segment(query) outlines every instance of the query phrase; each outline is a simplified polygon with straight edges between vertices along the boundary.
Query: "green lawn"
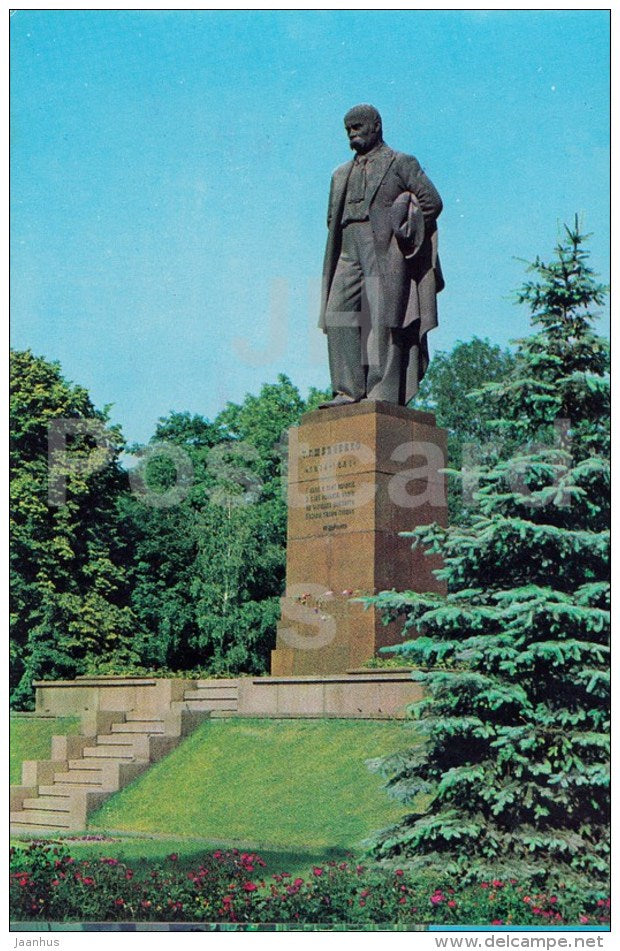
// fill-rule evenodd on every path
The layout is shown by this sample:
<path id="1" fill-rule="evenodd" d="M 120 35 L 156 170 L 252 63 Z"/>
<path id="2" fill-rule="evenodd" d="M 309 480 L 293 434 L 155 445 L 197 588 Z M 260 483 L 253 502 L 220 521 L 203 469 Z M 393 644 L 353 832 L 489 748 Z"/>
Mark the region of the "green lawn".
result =
<path id="1" fill-rule="evenodd" d="M 358 845 L 372 831 L 387 825 L 402 814 L 402 807 L 387 798 L 380 777 L 367 771 L 365 759 L 405 748 L 419 742 L 412 724 L 394 721 L 334 720 L 277 720 L 232 718 L 207 721 L 165 759 L 116 795 L 91 817 L 88 830 L 115 830 L 185 837 L 228 846 L 238 843 L 277 855 L 280 862 L 286 854 L 302 861 L 305 853 L 309 863 L 335 856 Z M 161 845 L 170 852 L 169 841 Z"/>
<path id="2" fill-rule="evenodd" d="M 49 759 L 51 755 L 51 739 L 53 735 L 79 733 L 80 719 L 76 717 L 48 718 L 24 716 L 19 714 L 10 714 L 10 784 L 21 784 L 21 765 L 24 760 L 42 760 Z"/>

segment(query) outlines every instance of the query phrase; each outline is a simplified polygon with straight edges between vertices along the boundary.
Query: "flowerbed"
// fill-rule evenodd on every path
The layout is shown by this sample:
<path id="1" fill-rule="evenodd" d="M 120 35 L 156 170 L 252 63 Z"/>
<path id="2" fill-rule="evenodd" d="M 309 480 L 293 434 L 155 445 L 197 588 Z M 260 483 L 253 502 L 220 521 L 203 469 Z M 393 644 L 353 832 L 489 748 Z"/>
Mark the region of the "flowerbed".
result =
<path id="1" fill-rule="evenodd" d="M 515 880 L 496 880 L 462 888 L 413 880 L 405 871 L 334 862 L 312 869 L 305 878 L 294 878 L 284 871 L 266 881 L 261 872 L 265 864 L 258 854 L 234 851 L 206 853 L 200 867 L 189 872 L 180 871 L 175 854 L 140 876 L 114 857 L 77 861 L 63 845 L 35 842 L 25 849 L 11 849 L 10 912 L 12 920 L 89 921 L 187 921 L 277 923 L 377 923 L 539 925 L 608 924 L 610 903 L 608 897 L 594 892 L 588 899 L 563 886 L 550 893 L 533 890 Z"/>

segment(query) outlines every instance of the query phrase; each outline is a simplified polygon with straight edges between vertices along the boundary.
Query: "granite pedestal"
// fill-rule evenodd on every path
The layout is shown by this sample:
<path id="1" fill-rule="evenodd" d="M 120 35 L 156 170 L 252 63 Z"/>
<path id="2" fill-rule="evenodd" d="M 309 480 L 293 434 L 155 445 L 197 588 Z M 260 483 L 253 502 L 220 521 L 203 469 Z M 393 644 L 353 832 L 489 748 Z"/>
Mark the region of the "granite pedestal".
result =
<path id="1" fill-rule="evenodd" d="M 446 464 L 446 432 L 436 426 L 434 415 L 382 402 L 366 402 L 310 412 L 289 433 L 288 512 L 286 587 L 275 650 L 272 654 L 272 676 L 336 674 L 365 663 L 383 646 L 400 642 L 398 625 L 384 625 L 378 612 L 350 599 L 388 589 L 444 592 L 444 586 L 432 573 L 441 563 L 438 557 L 426 555 L 422 549 L 412 550 L 411 540 L 398 534 L 432 522 L 447 524 L 445 476 L 440 471 Z"/>

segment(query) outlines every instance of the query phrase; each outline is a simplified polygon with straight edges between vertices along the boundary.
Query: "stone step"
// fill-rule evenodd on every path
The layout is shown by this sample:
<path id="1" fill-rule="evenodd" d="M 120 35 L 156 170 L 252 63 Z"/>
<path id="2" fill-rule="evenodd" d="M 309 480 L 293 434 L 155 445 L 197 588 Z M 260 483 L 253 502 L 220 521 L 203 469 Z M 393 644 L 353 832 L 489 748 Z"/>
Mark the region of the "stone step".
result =
<path id="1" fill-rule="evenodd" d="M 87 784 L 92 788 L 96 788 L 103 785 L 103 776 L 101 768 L 94 768 L 92 769 L 71 769 L 70 771 L 60 772 L 55 775 L 55 784 L 58 783 L 71 785 L 74 784 Z"/>
<path id="2" fill-rule="evenodd" d="M 133 744 L 104 744 L 93 747 L 85 747 L 83 751 L 83 757 L 88 758 L 96 757 L 100 759 L 112 758 L 123 759 L 132 759 L 134 755 Z"/>
<path id="3" fill-rule="evenodd" d="M 102 763 L 91 757 L 87 759 L 72 759 L 68 760 L 68 766 L 69 770 L 81 770 L 79 771 L 88 770 L 100 770 L 102 767 Z"/>
<path id="4" fill-rule="evenodd" d="M 213 711 L 226 711 L 235 712 L 238 708 L 237 700 L 211 700 L 193 699 L 189 696 L 184 702 L 188 710 Z"/>
<path id="5" fill-rule="evenodd" d="M 134 734 L 128 734 L 118 733 L 116 734 L 98 734 L 96 737 L 96 741 L 98 745 L 122 745 L 128 747 L 132 747 L 134 744 Z"/>
<path id="6" fill-rule="evenodd" d="M 137 733 L 148 734 L 146 733 L 160 734 L 164 734 L 164 726 L 163 721 L 152 721 L 141 720 L 128 722 L 112 724 L 111 733 L 124 733 L 126 734 Z"/>
<path id="7" fill-rule="evenodd" d="M 138 713 L 132 711 L 125 713 L 125 722 L 144 722 L 155 723 L 161 725 L 164 723 L 164 718 L 159 716 L 147 716 L 143 713 Z"/>
<path id="8" fill-rule="evenodd" d="M 195 681 L 195 686 L 200 689 L 206 688 L 219 689 L 233 688 L 238 689 L 238 680 L 234 679 L 227 679 L 223 678 L 216 681 L 210 680 L 200 680 Z"/>
<path id="9" fill-rule="evenodd" d="M 38 810 L 66 812 L 71 812 L 72 802 L 71 797 L 51 796 L 39 796 L 34 798 L 24 799 L 23 804 L 24 810 L 34 809 Z"/>
<path id="10" fill-rule="evenodd" d="M 222 692 L 214 693 L 210 691 L 188 691 L 184 693 L 184 701 L 210 701 L 216 704 L 224 702 L 229 703 L 238 704 L 238 696 Z"/>
<path id="11" fill-rule="evenodd" d="M 81 760 L 69 760 L 69 766 L 70 770 L 78 770 L 82 771 L 87 770 L 99 771 L 104 769 L 110 765 L 115 765 L 132 763 L 138 761 L 138 758 L 133 756 L 102 756 L 98 757 L 92 756 Z"/>
<path id="12" fill-rule="evenodd" d="M 39 785 L 39 794 L 45 796 L 49 795 L 54 796 L 71 796 L 75 793 L 81 791 L 85 792 L 92 791 L 98 791 L 99 787 L 95 784 L 91 783 L 70 783 L 58 782 L 52 785 Z"/>
<path id="13" fill-rule="evenodd" d="M 71 827 L 71 821 L 67 813 L 53 813 L 44 811 L 32 810 L 24 810 L 10 813 L 10 823 L 14 825 L 35 826 L 44 826 L 50 828 L 65 828 L 67 829 Z"/>

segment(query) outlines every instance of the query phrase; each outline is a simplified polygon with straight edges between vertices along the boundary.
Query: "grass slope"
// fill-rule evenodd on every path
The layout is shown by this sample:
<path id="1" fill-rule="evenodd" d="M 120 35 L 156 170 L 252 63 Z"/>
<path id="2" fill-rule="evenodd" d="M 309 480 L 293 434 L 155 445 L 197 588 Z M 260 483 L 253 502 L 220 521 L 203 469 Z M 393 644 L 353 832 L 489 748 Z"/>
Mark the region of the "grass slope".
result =
<path id="1" fill-rule="evenodd" d="M 382 779 L 368 771 L 364 760 L 413 745 L 418 741 L 412 724 L 394 721 L 332 720 L 252 720 L 232 718 L 206 722 L 174 751 L 114 797 L 92 816 L 88 828 L 154 833 L 172 836 L 193 836 L 219 843 L 241 843 L 264 849 L 318 850 L 352 848 L 371 832 L 390 823 L 402 813 L 402 807 L 389 800 L 382 788 Z"/>
<path id="2" fill-rule="evenodd" d="M 76 717 L 48 718 L 24 716 L 13 713 L 10 717 L 10 784 L 21 784 L 22 761 L 27 760 L 45 760 L 51 757 L 51 737 L 55 735 L 78 733 L 80 726 L 80 719 Z"/>

